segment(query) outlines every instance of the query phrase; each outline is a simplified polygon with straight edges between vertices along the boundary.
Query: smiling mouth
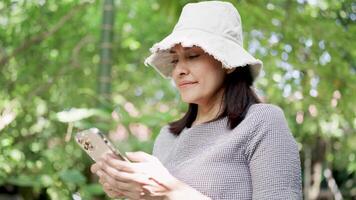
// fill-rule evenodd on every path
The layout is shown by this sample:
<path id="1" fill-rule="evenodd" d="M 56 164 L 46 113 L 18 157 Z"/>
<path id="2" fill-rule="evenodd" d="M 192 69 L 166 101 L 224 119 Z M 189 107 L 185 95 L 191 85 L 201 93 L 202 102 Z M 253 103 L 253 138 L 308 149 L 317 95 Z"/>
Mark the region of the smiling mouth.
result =
<path id="1" fill-rule="evenodd" d="M 198 82 L 193 82 L 189 83 L 186 83 L 179 85 L 179 88 L 184 88 L 192 86 L 196 84 Z"/>

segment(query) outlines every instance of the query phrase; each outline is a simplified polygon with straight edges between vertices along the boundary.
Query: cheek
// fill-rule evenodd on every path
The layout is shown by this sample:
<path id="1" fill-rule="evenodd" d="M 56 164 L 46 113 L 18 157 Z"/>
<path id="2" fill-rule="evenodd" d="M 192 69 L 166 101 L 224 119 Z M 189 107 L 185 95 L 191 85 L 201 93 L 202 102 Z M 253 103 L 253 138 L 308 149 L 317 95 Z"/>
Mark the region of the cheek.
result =
<path id="1" fill-rule="evenodd" d="M 223 83 L 223 79 L 219 77 L 215 77 L 215 76 L 209 79 L 205 79 L 202 85 L 201 86 L 201 90 L 205 92 L 203 93 L 210 96 L 215 94 L 222 87 Z"/>
<path id="2" fill-rule="evenodd" d="M 225 75 L 224 71 L 216 66 L 213 69 L 213 67 L 209 69 L 208 67 L 204 72 L 201 72 L 201 77 L 200 75 L 202 86 L 205 91 L 214 92 L 215 92 L 222 87 L 224 81 Z"/>

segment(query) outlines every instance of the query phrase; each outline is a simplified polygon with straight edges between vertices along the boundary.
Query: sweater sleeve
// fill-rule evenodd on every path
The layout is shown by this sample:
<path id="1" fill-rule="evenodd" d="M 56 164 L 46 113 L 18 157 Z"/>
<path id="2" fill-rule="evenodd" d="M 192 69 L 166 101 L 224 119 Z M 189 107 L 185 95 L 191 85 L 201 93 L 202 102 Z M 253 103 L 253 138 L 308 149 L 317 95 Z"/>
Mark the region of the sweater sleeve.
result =
<path id="1" fill-rule="evenodd" d="M 251 199 L 266 200 L 280 200 L 284 199 L 297 200 L 302 199 L 301 173 L 299 153 L 296 142 L 290 132 L 283 112 L 278 106 L 270 105 L 265 109 L 258 113 L 257 113 L 260 120 L 257 120 L 256 128 L 246 146 L 246 155 L 250 170 L 252 182 L 253 198 Z"/>

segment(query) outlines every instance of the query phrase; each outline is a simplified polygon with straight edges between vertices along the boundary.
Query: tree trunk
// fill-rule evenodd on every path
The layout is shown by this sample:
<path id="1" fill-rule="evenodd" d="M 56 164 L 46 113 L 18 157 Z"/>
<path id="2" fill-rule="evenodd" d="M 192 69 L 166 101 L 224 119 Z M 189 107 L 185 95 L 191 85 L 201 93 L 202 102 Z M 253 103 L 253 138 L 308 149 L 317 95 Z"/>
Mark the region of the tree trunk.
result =
<path id="1" fill-rule="evenodd" d="M 326 143 L 323 139 L 322 137 L 318 136 L 312 148 L 308 147 L 305 150 L 304 176 L 304 199 L 309 200 L 314 200 L 318 199 L 320 192 L 320 188 L 322 180 L 323 174 L 323 166 L 325 158 L 326 152 Z"/>
<path id="2" fill-rule="evenodd" d="M 111 72 L 112 58 L 113 36 L 114 14 L 114 4 L 113 0 L 105 0 L 103 7 L 103 13 L 102 30 L 101 34 L 100 53 L 100 60 L 98 78 L 98 92 L 100 100 L 110 100 L 111 92 Z"/>

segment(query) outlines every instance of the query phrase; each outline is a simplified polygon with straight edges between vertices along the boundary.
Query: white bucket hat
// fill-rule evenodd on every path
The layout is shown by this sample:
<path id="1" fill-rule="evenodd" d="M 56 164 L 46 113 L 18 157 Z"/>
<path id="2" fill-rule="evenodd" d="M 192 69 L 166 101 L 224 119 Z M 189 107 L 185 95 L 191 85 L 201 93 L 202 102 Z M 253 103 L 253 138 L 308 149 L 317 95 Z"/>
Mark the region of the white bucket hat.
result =
<path id="1" fill-rule="evenodd" d="M 253 79 L 257 77 L 262 67 L 263 63 L 259 60 L 255 58 L 243 48 L 243 40 L 241 20 L 239 13 L 231 3 L 215 1 L 205 1 L 207 2 L 189 3 L 184 6 L 178 21 L 171 33 L 161 41 L 155 44 L 150 48 L 151 54 L 145 61 L 145 65 L 154 67 L 164 78 L 170 78 L 173 69 L 172 56 L 168 51 L 177 44 L 180 44 L 184 47 L 198 46 L 217 60 L 221 62 L 223 67 L 229 69 L 250 65 Z"/>

